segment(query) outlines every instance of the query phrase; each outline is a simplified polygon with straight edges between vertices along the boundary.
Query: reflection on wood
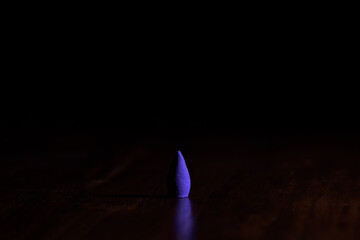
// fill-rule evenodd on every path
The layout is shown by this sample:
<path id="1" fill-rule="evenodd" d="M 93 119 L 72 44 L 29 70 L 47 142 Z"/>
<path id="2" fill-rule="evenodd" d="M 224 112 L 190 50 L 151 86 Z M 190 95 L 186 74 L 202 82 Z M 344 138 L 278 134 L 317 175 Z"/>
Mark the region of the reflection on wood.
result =
<path id="1" fill-rule="evenodd" d="M 186 163 L 191 170 L 192 188 L 189 199 L 167 198 L 166 185 L 167 171 L 175 149 L 173 140 L 164 135 L 153 138 L 138 136 L 117 138 L 114 134 L 90 136 L 63 137 L 62 142 L 56 141 L 42 145 L 18 146 L 22 151 L 1 152 L 0 185 L 0 239 L 160 239 L 355 239 L 360 239 L 360 158 L 359 139 L 354 137 L 268 136 L 264 137 L 192 136 L 182 141 L 183 153 L 192 158 Z"/>
<path id="2" fill-rule="evenodd" d="M 195 217 L 193 213 L 191 200 L 188 198 L 181 198 L 177 200 L 176 207 L 176 211 L 174 219 L 174 234 L 176 239 L 181 240 L 190 240 L 195 239 L 195 230 L 196 228 L 195 223 L 196 225 Z"/>

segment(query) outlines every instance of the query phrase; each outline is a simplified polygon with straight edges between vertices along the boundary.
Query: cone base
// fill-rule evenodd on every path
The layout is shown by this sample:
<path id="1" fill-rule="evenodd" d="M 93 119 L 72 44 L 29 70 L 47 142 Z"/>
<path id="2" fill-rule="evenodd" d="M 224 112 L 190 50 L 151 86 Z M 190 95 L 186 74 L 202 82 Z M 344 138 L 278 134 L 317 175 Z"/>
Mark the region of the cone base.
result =
<path id="1" fill-rule="evenodd" d="M 183 195 L 181 196 L 176 196 L 176 198 L 188 198 L 188 195 Z"/>

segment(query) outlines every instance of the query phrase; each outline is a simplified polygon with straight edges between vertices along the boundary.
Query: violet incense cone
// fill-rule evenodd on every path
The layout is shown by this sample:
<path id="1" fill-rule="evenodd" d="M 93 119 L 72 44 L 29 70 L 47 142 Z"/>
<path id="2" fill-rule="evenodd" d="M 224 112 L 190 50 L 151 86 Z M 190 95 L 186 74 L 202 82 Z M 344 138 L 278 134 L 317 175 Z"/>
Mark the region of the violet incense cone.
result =
<path id="1" fill-rule="evenodd" d="M 170 167 L 167 182 L 168 194 L 171 196 L 179 198 L 188 197 L 188 195 L 190 191 L 191 184 L 190 180 L 190 176 L 184 159 L 180 151 L 177 151 L 175 158 L 171 164 Z"/>

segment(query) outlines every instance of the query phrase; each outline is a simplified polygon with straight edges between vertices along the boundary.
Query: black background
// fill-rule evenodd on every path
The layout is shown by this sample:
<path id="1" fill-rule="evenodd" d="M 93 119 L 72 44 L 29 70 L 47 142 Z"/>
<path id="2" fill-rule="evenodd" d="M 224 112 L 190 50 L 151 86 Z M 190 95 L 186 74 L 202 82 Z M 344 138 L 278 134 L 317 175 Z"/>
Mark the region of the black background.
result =
<path id="1" fill-rule="evenodd" d="M 166 16 L 144 14 L 141 18 L 134 14 L 97 14 L 84 11 L 84 16 L 80 14 L 65 15 L 53 12 L 29 18 L 8 18 L 3 48 L 3 72 L 0 128 L 4 136 L 29 132 L 67 132 L 108 130 L 112 129 L 129 132 L 186 131 L 190 133 L 198 130 L 202 132 L 223 131 L 230 134 L 249 132 L 271 132 L 278 134 L 295 132 L 357 134 L 359 130 L 358 103 L 356 54 L 357 50 L 355 33 L 346 21 L 351 22 L 351 14 L 339 21 L 340 15 L 333 14 L 332 18 L 312 13 L 303 14 L 289 11 L 282 16 L 270 12 L 260 17 L 253 12 L 246 14 L 217 14 L 209 12 L 205 16 L 193 14 L 189 15 L 167 12 Z"/>
<path id="2" fill-rule="evenodd" d="M 62 7 L 39 6 L 37 13 L 20 4 L 5 18 L 1 34 L 0 141 L 1 236 L 6 239 L 27 238 L 100 238 L 147 238 L 170 239 L 177 199 L 167 198 L 165 183 L 169 162 L 175 150 L 181 150 L 187 162 L 192 180 L 191 200 L 197 220 L 199 239 L 249 238 L 288 239 L 288 236 L 313 239 L 323 235 L 325 239 L 359 235 L 358 229 L 359 169 L 359 144 L 358 43 L 352 14 L 343 14 L 337 5 L 336 11 L 325 9 L 331 4 L 305 7 L 306 11 L 299 10 L 301 6 L 275 6 L 275 11 L 259 3 L 255 8 L 229 7 L 232 11 L 224 11 L 215 5 L 216 11 L 207 9 L 210 3 L 200 6 L 160 6 L 155 12 L 140 4 L 131 10 L 125 7 L 89 10 L 88 3 L 78 8 L 66 5 L 67 11 L 56 11 Z"/>

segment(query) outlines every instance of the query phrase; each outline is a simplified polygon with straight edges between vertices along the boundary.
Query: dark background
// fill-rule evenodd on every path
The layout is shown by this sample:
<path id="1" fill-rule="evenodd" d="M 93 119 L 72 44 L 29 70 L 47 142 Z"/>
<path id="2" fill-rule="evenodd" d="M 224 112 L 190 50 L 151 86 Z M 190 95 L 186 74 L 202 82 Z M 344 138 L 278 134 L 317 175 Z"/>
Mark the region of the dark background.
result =
<path id="1" fill-rule="evenodd" d="M 171 14 L 161 17 L 144 15 L 138 18 L 133 15 L 109 14 L 105 17 L 72 15 L 60 16 L 55 12 L 29 18 L 9 18 L 4 30 L 2 98 L 1 105 L 1 129 L 19 129 L 58 128 L 65 129 L 88 128 L 154 129 L 179 128 L 203 128 L 280 130 L 291 129 L 358 130 L 357 105 L 359 101 L 356 86 L 357 66 L 355 61 L 358 50 L 355 33 L 352 29 L 351 14 L 346 16 L 324 11 L 324 15 L 317 15 L 315 10 L 306 14 L 299 12 L 285 12 L 281 15 L 269 12 L 263 15 L 263 6 L 256 15 L 252 10 L 245 14 L 213 14 L 204 12 L 205 16 Z"/>
<path id="2" fill-rule="evenodd" d="M 74 21 L 67 16 L 33 16 L 27 19 L 9 18 L 4 36 L 0 112 L 0 224 L 0 236 L 5 239 L 19 239 L 35 237 L 39 239 L 112 239 L 116 237 L 142 239 L 177 239 L 178 226 L 171 224 L 184 214 L 194 222 L 191 230 L 185 229 L 186 239 L 278 239 L 335 239 L 342 237 L 356 240 L 359 236 L 359 138 L 358 89 L 357 42 L 351 25 L 341 23 L 337 18 L 331 19 L 316 14 L 311 20 L 302 14 L 293 16 L 290 10 L 287 15 L 258 18 L 254 15 L 228 14 L 224 17 L 212 12 L 208 12 L 214 19 L 198 17 L 191 19 L 183 15 L 169 22 L 172 12 L 165 17 L 140 18 L 110 13 L 100 21 L 93 12 L 88 12 L 94 19 L 80 17 L 76 12 Z M 192 180 L 189 209 L 183 214 L 178 211 L 181 201 L 167 198 L 165 182 L 169 162 L 176 150 L 181 150 L 187 162 Z M 351 22 L 351 14 L 342 20 Z"/>

